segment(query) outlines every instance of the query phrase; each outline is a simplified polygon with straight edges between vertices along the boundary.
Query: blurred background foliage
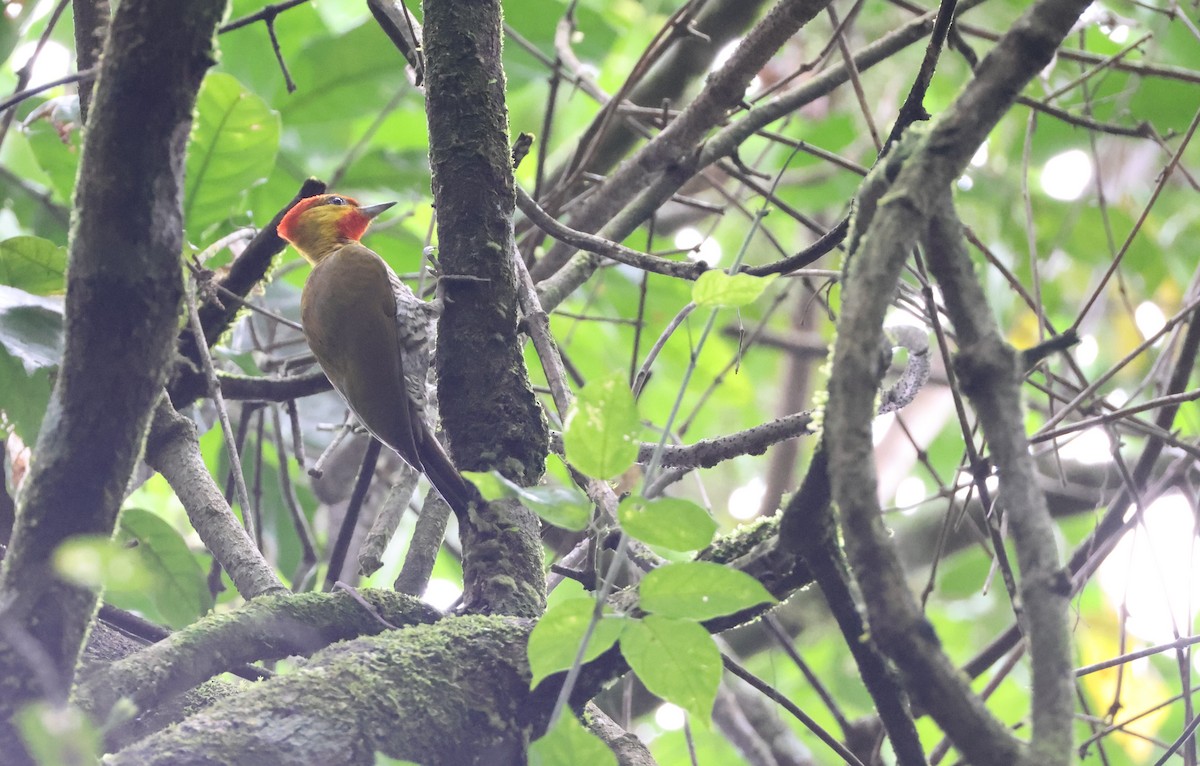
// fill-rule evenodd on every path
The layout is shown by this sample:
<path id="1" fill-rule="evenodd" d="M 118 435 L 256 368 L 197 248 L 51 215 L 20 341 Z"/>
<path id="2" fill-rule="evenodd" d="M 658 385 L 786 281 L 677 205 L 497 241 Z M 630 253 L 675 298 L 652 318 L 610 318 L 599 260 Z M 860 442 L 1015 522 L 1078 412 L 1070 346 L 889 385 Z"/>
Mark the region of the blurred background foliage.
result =
<path id="1" fill-rule="evenodd" d="M 1188 144 L 1200 104 L 1200 43 L 1194 6 L 1109 0 L 1094 5 L 1067 46 L 1086 56 L 1060 56 L 1025 95 L 1073 115 L 1073 122 L 1019 105 L 997 127 L 958 183 L 956 199 L 997 319 L 1019 349 L 1074 327 L 1082 342 L 1037 368 L 1026 389 L 1032 435 L 1093 379 L 1104 381 L 1062 420 L 1066 424 L 1161 395 L 1183 324 L 1149 347 L 1142 343 L 1198 296 L 1200 149 Z M 402 58 L 360 3 L 310 2 L 280 12 L 273 25 L 296 92 L 290 93 L 262 22 L 221 34 L 219 58 L 200 94 L 187 165 L 186 237 L 197 254 L 240 228 L 264 225 L 310 175 L 367 203 L 398 200 L 368 241 L 400 274 L 415 274 L 433 241 L 424 105 Z M 923 40 L 861 73 L 862 102 L 849 84 L 809 103 L 743 143 L 735 166 L 714 167 L 625 243 L 642 251 L 690 253 L 718 266 L 768 263 L 801 249 L 842 218 L 877 149 L 871 130 L 886 136 L 924 55 Z M 72 86 L 53 88 L 4 112 L 0 167 L 0 426 L 8 433 L 7 488 L 18 484 L 46 404 L 55 361 L 71 194 L 81 144 Z M 840 293 L 828 274 L 812 272 L 777 280 L 755 304 L 722 314 L 685 391 L 679 391 L 701 324 L 691 320 L 666 343 L 639 402 L 647 439 L 655 440 L 678 395 L 682 403 L 674 437 L 688 443 L 745 429 L 812 406 L 811 392 L 823 385 L 820 360 L 833 337 Z M 941 368 L 911 407 L 876 424 L 881 491 L 916 588 L 927 587 L 927 613 L 952 657 L 963 663 L 1014 622 L 985 541 L 960 510 L 970 502 L 961 426 Z M 606 94 L 617 93 L 678 2 L 506 0 L 509 129 L 539 137 L 516 177 L 531 193 L 570 158 L 600 106 L 573 77 L 591 78 Z M 1080 666 L 1195 632 L 1198 409 L 1188 400 L 1174 420 L 1170 445 L 1136 523 L 1075 602 L 1075 639 Z M 362 449 L 332 460 L 319 487 L 304 474 L 344 416 L 339 399 L 328 393 L 298 402 L 305 456 L 294 453 L 287 414 L 246 402 L 246 469 L 262 519 L 263 547 L 286 578 L 302 569 L 302 547 L 286 508 L 292 503 L 313 526 L 322 552 L 332 537 Z M 649 346 L 692 296 L 688 284 L 622 267 L 604 268 L 556 310 L 551 326 L 578 383 L 639 366 Z M 1086 763 L 1151 764 L 1184 727 L 1194 656 L 1183 649 L 1082 678 L 1079 733 Z M 826 701 L 760 622 L 724 637 L 749 666 L 831 731 L 871 714 L 871 702 L 819 597 L 808 591 L 795 597 L 776 617 L 832 700 Z M 212 565 L 164 480 L 152 476 L 130 496 L 121 534 L 137 538 L 154 574 L 149 588 L 110 588 L 109 599 L 170 626 L 184 625 L 233 593 L 203 579 Z M 1066 552 L 1083 540 L 1145 445 L 1146 431 L 1129 416 L 1036 444 Z M 779 491 L 794 489 L 811 442 L 802 439 L 799 460 L 747 455 L 684 479 L 671 492 L 704 503 L 724 530 L 776 507 Z M 830 17 L 821 16 L 779 51 L 745 96 L 750 105 L 840 62 Z M 250 375 L 275 374 L 304 347 L 296 332 L 249 313 L 217 351 L 221 366 Z M 7 1 L 0 16 L 0 94 L 18 90 L 18 76 L 51 18 L 52 2 Z M 690 762 L 679 716 L 623 683 L 609 693 L 608 708 L 630 716 L 664 766 Z M 850 51 L 870 44 L 933 8 L 899 1 L 837 5 Z M 1028 4 L 1011 0 L 988 0 L 962 16 L 962 42 L 981 55 Z M 54 25 L 30 72 L 34 87 L 72 72 L 74 38 L 69 12 Z M 257 304 L 294 319 L 306 270 L 289 248 Z M 989 704 L 1015 726 L 1028 706 L 1028 674 L 1018 658 L 1007 676 L 985 673 L 976 686 L 998 682 Z M 962 55 L 946 51 L 925 103 L 935 115 L 956 96 L 972 71 Z M 720 729 L 693 728 L 690 732 L 700 763 L 735 763 L 747 758 Z M 888 321 L 928 326 L 919 273 L 913 272 Z M 454 599 L 459 573 L 452 543 L 443 550 L 428 598 L 444 606 Z M 581 68 L 552 79 L 556 30 L 571 11 L 569 42 Z M 405 546 L 407 520 L 367 584 L 391 585 Z M 201 438 L 209 468 L 224 478 L 229 464 L 217 429 Z M 811 750 L 809 763 L 834 763 L 833 757 L 788 717 L 771 709 Z M 543 254 L 520 216 L 516 227 L 527 259 Z M 234 0 L 230 20 L 261 10 L 257 0 Z M 704 82 L 704 66 L 684 85 L 688 99 Z M 920 728 L 931 749 L 941 738 L 930 720 Z M 1162 704 L 1122 732 L 1108 727 Z M 225 248 L 205 264 L 218 269 L 232 257 Z M 541 368 L 531 350 L 528 367 L 541 386 Z M 814 266 L 839 270 L 837 252 Z M 207 428 L 213 413 L 201 406 L 194 414 Z M 1173 174 L 1163 171 L 1183 148 Z"/>

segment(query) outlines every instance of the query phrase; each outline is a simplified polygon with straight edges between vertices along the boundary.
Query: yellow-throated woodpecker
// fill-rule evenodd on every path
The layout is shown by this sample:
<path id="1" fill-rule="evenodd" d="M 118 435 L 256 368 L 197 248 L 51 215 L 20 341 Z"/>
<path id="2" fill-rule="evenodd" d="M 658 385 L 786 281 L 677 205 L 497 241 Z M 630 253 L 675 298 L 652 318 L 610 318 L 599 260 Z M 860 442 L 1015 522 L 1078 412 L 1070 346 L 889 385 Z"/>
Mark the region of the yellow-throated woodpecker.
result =
<path id="1" fill-rule="evenodd" d="M 281 220 L 277 232 L 313 265 L 301 299 L 301 321 L 307 340 L 321 368 L 366 429 L 427 478 L 460 518 L 478 495 L 454 466 L 433 433 L 427 409 L 427 374 L 432 355 L 438 306 L 418 298 L 374 251 L 359 243 L 371 220 L 395 203 L 363 206 L 350 197 L 325 194 L 300 200 Z"/>

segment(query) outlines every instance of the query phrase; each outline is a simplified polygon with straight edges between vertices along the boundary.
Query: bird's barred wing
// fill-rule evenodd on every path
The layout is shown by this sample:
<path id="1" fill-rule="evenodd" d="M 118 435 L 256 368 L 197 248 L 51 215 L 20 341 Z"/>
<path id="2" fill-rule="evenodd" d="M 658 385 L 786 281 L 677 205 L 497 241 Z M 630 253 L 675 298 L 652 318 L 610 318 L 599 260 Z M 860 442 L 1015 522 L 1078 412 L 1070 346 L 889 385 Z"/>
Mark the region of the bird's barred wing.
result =
<path id="1" fill-rule="evenodd" d="M 388 275 L 396 303 L 396 317 L 405 384 L 411 400 L 418 408 L 424 421 L 432 428 L 436 419 L 436 389 L 430 369 L 436 342 L 436 323 L 439 312 L 438 304 L 421 300 L 389 267 Z"/>

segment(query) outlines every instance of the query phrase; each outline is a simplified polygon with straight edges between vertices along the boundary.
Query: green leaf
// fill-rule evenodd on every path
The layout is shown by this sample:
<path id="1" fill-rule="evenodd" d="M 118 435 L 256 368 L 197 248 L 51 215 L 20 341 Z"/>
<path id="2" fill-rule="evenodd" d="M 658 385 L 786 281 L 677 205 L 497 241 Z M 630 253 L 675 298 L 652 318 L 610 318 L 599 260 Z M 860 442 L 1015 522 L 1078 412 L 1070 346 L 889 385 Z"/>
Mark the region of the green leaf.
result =
<path id="1" fill-rule="evenodd" d="M 6 62 L 9 56 L 15 48 L 20 39 L 19 27 L 15 19 L 10 18 L 7 13 L 0 13 L 0 63 Z M 34 3 L 29 3 L 25 7 L 30 10 Z"/>
<path id="2" fill-rule="evenodd" d="M 99 755 L 104 751 L 102 734 L 86 713 L 72 705 L 60 705 L 39 701 L 22 707 L 13 717 L 22 741 L 33 757 L 33 762 L 39 765 L 96 763 Z"/>
<path id="3" fill-rule="evenodd" d="M 528 754 L 528 762 L 530 766 L 616 766 L 618 762 L 614 754 L 602 740 L 583 726 L 569 710 L 560 715 L 553 727 L 543 736 L 531 744 Z"/>
<path id="4" fill-rule="evenodd" d="M 19 360 L 12 356 L 0 345 L 0 379 L 5 382 L 0 388 L 0 411 L 18 436 L 27 444 L 31 445 L 35 442 L 48 406 L 53 385 L 49 369 L 40 370 L 28 375 Z M 0 434 L 5 429 L 0 426 Z"/>
<path id="5" fill-rule="evenodd" d="M 274 165 L 280 134 L 280 117 L 261 99 L 245 89 L 237 79 L 228 74 L 213 71 L 206 77 L 198 94 L 196 115 L 187 155 L 184 211 L 188 233 L 195 238 L 208 226 L 225 220 L 241 207 L 247 190 L 266 179 Z"/>
<path id="6" fill-rule="evenodd" d="M 641 620 L 632 621 L 621 634 L 620 645 L 623 655 L 646 688 L 654 694 L 685 709 L 696 720 L 708 723 L 722 672 L 720 652 L 710 634 L 694 621 L 672 619 L 658 615 L 650 615 Z"/>
<path id="7" fill-rule="evenodd" d="M 624 378 L 619 372 L 594 381 L 583 387 L 567 415 L 564 426 L 563 442 L 567 460 L 583 473 L 596 478 L 611 479 L 620 475 L 632 465 L 637 456 L 638 445 L 636 439 L 640 426 L 636 404 Z"/>
<path id="8" fill-rule="evenodd" d="M 389 102 L 396 94 L 398 88 L 409 92 L 414 103 L 419 103 L 419 94 L 402 85 L 404 60 L 374 23 L 365 23 L 335 38 L 323 35 L 307 41 L 303 49 L 289 57 L 292 76 L 299 90 L 278 100 L 288 127 L 319 125 L 345 125 L 356 118 L 378 113 L 380 106 Z"/>
<path id="9" fill-rule="evenodd" d="M 39 295 L 46 295 L 64 290 L 67 258 L 66 249 L 58 246 L 48 240 L 33 236 L 19 236 L 0 241 L 0 284 L 5 285 Z"/>
<path id="10" fill-rule="evenodd" d="M 692 299 L 698 306 L 716 308 L 738 308 L 752 303 L 761 295 L 768 285 L 777 275 L 769 275 L 765 277 L 757 277 L 746 274 L 729 275 L 723 271 L 714 269 L 705 272 L 694 282 Z"/>
<path id="11" fill-rule="evenodd" d="M 135 591 L 151 587 L 153 576 L 136 553 L 131 549 L 121 545 L 111 538 L 98 535 L 88 535 L 69 538 L 58 546 L 51 555 L 54 569 L 63 578 L 83 587 Z"/>
<path id="12" fill-rule="evenodd" d="M 630 496 L 622 500 L 618 509 L 618 518 L 622 529 L 635 538 L 645 543 L 679 551 L 697 550 L 710 544 L 718 524 L 704 508 L 690 501 L 673 498 L 658 498 L 650 500 L 639 497 Z"/>
<path id="13" fill-rule="evenodd" d="M 53 201 L 68 207 L 71 203 L 80 157 L 81 135 L 78 129 L 78 96 L 63 96 L 47 100 L 26 117 L 25 132 L 32 152 L 38 164 L 49 179 L 53 192 Z M 66 132 L 72 124 L 76 125 L 73 132 Z"/>
<path id="14" fill-rule="evenodd" d="M 583 531 L 591 521 L 592 507 L 588 498 L 575 489 L 558 485 L 541 485 L 533 487 L 523 487 L 509 480 L 494 470 L 487 473 L 464 471 L 463 475 L 473 483 L 488 502 L 514 496 L 550 524 L 571 531 Z"/>
<path id="15" fill-rule="evenodd" d="M 486 501 L 490 502 L 513 496 L 513 494 L 504 478 L 496 471 L 486 472 L 462 471 L 462 475 L 474 485 Z"/>
<path id="16" fill-rule="evenodd" d="M 137 508 L 126 508 L 121 514 L 119 538 L 137 552 L 144 567 L 152 574 L 152 583 L 148 594 L 155 607 L 171 626 L 177 628 L 188 625 L 211 608 L 212 600 L 204 572 L 180 535 L 170 524 L 152 512 Z M 111 591 L 107 596 L 114 601 L 121 594 Z"/>
<path id="17" fill-rule="evenodd" d="M 48 405 L 52 387 L 51 376 L 61 357 L 62 337 L 62 307 L 59 299 L 41 297 L 0 284 L 0 381 L 0 409 L 24 441 L 31 444 L 35 440 Z"/>
<path id="18" fill-rule="evenodd" d="M 0 344 L 11 356 L 19 361 L 27 375 L 39 370 L 57 366 L 61 356 L 62 340 L 63 307 L 60 299 L 37 296 L 19 289 L 0 284 Z"/>
<path id="19" fill-rule="evenodd" d="M 639 586 L 640 605 L 643 610 L 667 617 L 701 621 L 734 613 L 762 603 L 773 603 L 777 600 L 754 578 L 740 571 L 711 562 L 692 561 L 665 565 L 648 573 Z"/>
<path id="20" fill-rule="evenodd" d="M 535 687 L 547 676 L 570 668 L 575 660 L 587 629 L 593 617 L 595 602 L 592 598 L 576 598 L 559 603 L 546 611 L 532 630 L 527 646 L 527 652 L 532 673 L 531 688 Z M 584 662 L 591 661 L 610 648 L 618 639 L 629 620 L 621 616 L 606 614 L 596 624 L 583 657 Z"/>
<path id="21" fill-rule="evenodd" d="M 549 485 L 533 487 L 521 487 L 514 485 L 514 495 L 546 522 L 563 529 L 577 532 L 586 529 L 592 518 L 592 506 L 589 500 L 578 491 L 568 487 Z"/>

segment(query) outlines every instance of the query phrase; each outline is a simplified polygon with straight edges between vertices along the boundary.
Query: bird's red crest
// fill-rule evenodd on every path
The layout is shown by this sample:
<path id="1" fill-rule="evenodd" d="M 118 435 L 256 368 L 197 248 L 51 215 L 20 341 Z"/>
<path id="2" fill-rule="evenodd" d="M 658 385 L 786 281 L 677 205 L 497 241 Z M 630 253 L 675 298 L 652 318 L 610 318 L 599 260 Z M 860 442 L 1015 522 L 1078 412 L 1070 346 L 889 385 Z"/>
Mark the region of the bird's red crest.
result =
<path id="1" fill-rule="evenodd" d="M 300 200 L 286 213 L 277 228 L 280 237 L 290 242 L 295 242 L 300 235 L 300 218 L 312 208 L 331 204 L 331 200 L 336 198 L 342 200 L 340 207 L 344 215 L 336 222 L 339 235 L 359 240 L 369 223 L 369 218 L 358 213 L 359 203 L 354 198 L 330 194 L 322 194 Z"/>

